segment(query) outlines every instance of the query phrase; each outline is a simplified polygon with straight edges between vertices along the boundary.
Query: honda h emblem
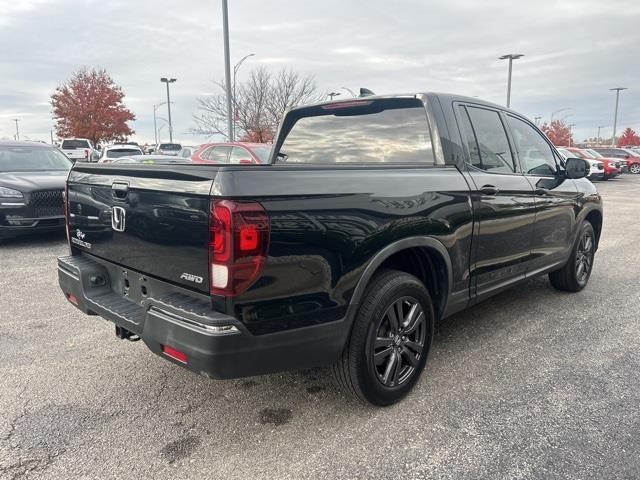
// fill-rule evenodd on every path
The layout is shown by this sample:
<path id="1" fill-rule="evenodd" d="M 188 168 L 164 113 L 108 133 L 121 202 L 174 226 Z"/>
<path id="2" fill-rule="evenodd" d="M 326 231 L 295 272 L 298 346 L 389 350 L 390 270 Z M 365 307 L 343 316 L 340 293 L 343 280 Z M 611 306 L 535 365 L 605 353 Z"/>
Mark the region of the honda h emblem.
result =
<path id="1" fill-rule="evenodd" d="M 112 227 L 114 231 L 123 232 L 125 229 L 125 223 L 126 213 L 125 209 L 119 206 L 112 206 Z"/>

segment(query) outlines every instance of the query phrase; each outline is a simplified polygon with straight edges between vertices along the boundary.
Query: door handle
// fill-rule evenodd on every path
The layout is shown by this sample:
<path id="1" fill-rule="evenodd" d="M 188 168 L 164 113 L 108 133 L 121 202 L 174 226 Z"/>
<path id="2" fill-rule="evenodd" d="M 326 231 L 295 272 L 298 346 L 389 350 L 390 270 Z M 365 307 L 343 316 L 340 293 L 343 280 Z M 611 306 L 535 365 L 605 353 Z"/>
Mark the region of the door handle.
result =
<path id="1" fill-rule="evenodd" d="M 549 190 L 545 188 L 541 187 L 537 187 L 534 192 L 535 192 L 536 195 L 545 195 L 549 193 Z"/>
<path id="2" fill-rule="evenodd" d="M 495 186 L 491 185 L 484 185 L 479 191 L 483 194 L 493 196 L 498 194 L 499 193 L 499 189 Z"/>

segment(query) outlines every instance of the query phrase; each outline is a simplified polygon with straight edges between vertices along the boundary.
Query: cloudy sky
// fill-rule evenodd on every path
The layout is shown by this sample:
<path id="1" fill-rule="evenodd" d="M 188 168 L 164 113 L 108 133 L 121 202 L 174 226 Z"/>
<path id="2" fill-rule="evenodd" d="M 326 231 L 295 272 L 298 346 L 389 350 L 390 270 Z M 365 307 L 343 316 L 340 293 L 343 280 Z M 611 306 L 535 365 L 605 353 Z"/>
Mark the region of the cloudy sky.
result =
<path id="1" fill-rule="evenodd" d="M 504 104 L 506 93 L 507 63 L 496 58 L 504 53 L 523 53 L 527 56 L 514 63 L 512 107 L 531 117 L 549 118 L 553 110 L 568 108 L 566 122 L 575 124 L 576 139 L 595 135 L 599 125 L 603 136 L 611 135 L 615 94 L 608 89 L 621 86 L 630 88 L 621 97 L 619 128 L 630 126 L 640 131 L 640 2 L 636 0 L 366 0 L 325 0 L 320 3 L 296 0 L 229 0 L 232 63 L 248 53 L 256 53 L 240 69 L 239 81 L 258 65 L 273 69 L 288 67 L 315 77 L 321 90 L 367 87 L 378 93 L 437 91 L 460 93 Z M 172 89 L 174 131 L 177 139 L 189 145 L 205 140 L 189 134 L 197 97 L 214 91 L 213 81 L 224 77 L 221 0 L 0 0 L 0 137 L 13 137 L 16 128 L 12 118 L 19 118 L 22 135 L 32 139 L 48 139 L 52 124 L 49 97 L 55 87 L 81 66 L 105 68 L 124 89 L 126 105 L 136 114 L 136 141 L 153 141 L 153 105 L 165 99 L 164 85 L 159 82 L 161 75 L 178 78 Z"/>

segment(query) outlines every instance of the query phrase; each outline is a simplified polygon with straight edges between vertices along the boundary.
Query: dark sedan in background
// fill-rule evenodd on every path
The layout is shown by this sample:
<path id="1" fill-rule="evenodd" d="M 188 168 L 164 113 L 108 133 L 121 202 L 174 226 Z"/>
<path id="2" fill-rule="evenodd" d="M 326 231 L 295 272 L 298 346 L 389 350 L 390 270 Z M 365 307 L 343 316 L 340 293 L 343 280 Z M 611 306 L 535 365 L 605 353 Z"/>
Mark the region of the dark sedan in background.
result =
<path id="1" fill-rule="evenodd" d="M 56 148 L 45 144 L 26 142 L 0 142 L 0 239 L 12 237 L 23 234 L 42 232 L 63 231 L 65 227 L 63 203 L 64 185 L 73 162 Z"/>

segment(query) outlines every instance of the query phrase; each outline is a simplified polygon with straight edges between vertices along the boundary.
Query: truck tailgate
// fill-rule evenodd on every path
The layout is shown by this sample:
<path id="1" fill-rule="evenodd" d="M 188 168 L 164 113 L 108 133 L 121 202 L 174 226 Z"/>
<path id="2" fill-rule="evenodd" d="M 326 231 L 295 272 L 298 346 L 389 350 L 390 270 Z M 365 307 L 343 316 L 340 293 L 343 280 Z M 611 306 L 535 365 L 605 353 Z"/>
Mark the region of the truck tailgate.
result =
<path id="1" fill-rule="evenodd" d="M 70 236 L 72 247 L 150 276 L 202 291 L 209 290 L 208 256 L 210 195 L 211 186 L 218 169 L 209 165 L 143 165 L 139 166 L 76 164 L 69 175 L 68 188 Z"/>

